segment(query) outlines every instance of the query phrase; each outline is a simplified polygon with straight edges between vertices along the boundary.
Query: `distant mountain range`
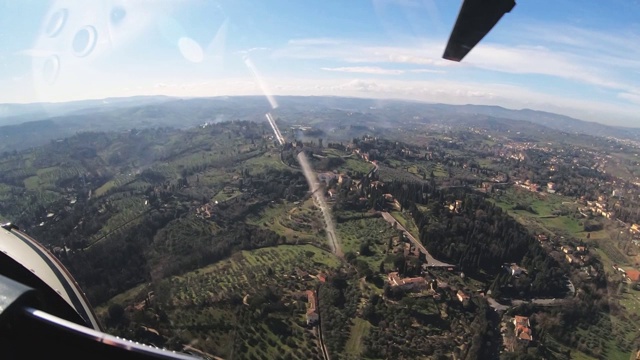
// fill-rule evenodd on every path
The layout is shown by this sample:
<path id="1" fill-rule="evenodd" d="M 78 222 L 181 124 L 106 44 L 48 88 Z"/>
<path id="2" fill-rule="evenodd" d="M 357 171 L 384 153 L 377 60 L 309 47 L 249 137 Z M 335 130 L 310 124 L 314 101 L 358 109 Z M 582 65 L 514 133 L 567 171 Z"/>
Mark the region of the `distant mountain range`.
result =
<path id="1" fill-rule="evenodd" d="M 189 127 L 204 123 L 237 119 L 260 121 L 271 108 L 264 96 L 248 96 L 201 98 L 176 98 L 164 96 L 139 96 L 124 98 L 111 98 L 100 100 L 88 100 L 63 103 L 0 104 L 0 143 L 0 151 L 20 150 L 82 131 L 120 131 L 133 128 L 152 127 Z M 416 118 L 429 122 L 462 123 L 472 122 L 479 119 L 492 119 L 525 121 L 567 133 L 640 140 L 640 128 L 625 128 L 584 121 L 557 114 L 527 109 L 515 110 L 494 106 L 434 104 L 406 101 L 335 97 L 317 97 L 282 96 L 276 98 L 280 106 L 273 113 L 288 123 L 304 123 L 322 127 L 346 125 L 360 125 L 380 127 L 393 127 L 400 123 L 414 122 Z"/>
<path id="2" fill-rule="evenodd" d="M 166 101 L 172 98 L 165 96 L 135 96 L 133 97 L 113 98 L 93 100 L 86 100 L 57 103 L 38 103 L 20 104 L 14 103 L 0 104 L 0 125 L 11 125 L 23 123 L 27 121 L 40 120 L 67 114 L 101 111 L 125 107 L 138 106 Z"/>
<path id="3" fill-rule="evenodd" d="M 635 128 L 611 126 L 595 122 L 584 121 L 567 116 L 553 113 L 528 109 L 516 110 L 507 109 L 497 106 L 463 105 L 464 106 L 440 105 L 445 108 L 462 113 L 467 113 L 487 115 L 494 117 L 508 119 L 527 121 L 565 132 L 575 134 L 584 134 L 594 136 L 598 136 L 622 138 L 636 140 L 640 140 L 640 128 Z"/>

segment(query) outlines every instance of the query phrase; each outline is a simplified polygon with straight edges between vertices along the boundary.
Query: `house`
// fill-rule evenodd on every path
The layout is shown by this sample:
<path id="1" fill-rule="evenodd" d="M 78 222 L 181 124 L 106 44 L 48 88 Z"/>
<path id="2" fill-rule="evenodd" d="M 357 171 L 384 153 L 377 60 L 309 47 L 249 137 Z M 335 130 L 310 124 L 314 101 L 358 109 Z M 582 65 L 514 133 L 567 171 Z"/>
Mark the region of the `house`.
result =
<path id="1" fill-rule="evenodd" d="M 629 281 L 634 282 L 638 282 L 640 279 L 640 271 L 639 271 L 635 269 L 630 269 L 625 271 L 625 276 Z"/>
<path id="2" fill-rule="evenodd" d="M 341 185 L 343 182 L 344 181 L 349 179 L 347 175 L 339 174 L 338 179 L 338 185 Z"/>
<path id="3" fill-rule="evenodd" d="M 200 207 L 196 208 L 196 215 L 198 215 L 204 218 L 211 218 L 213 210 L 213 206 L 210 204 L 208 203 Z"/>
<path id="4" fill-rule="evenodd" d="M 463 303 L 466 301 L 469 301 L 470 297 L 470 295 L 459 289 L 456 295 L 459 301 Z"/>
<path id="5" fill-rule="evenodd" d="M 590 265 L 591 266 L 584 266 L 580 268 L 580 270 L 581 272 L 589 277 L 597 275 L 597 272 L 594 267 Z"/>
<path id="6" fill-rule="evenodd" d="M 437 291 L 439 284 L 437 280 L 435 279 L 431 279 L 433 280 L 429 281 L 429 289 L 433 291 Z"/>
<path id="7" fill-rule="evenodd" d="M 544 242 L 548 241 L 548 239 L 547 235 L 543 234 L 539 234 L 537 237 L 538 241 L 540 242 Z"/>
<path id="8" fill-rule="evenodd" d="M 318 173 L 317 176 L 319 181 L 322 182 L 328 183 L 333 180 L 337 180 L 337 176 L 335 173 L 329 172 L 324 172 L 322 173 Z"/>
<path id="9" fill-rule="evenodd" d="M 426 288 L 428 285 L 426 279 L 422 277 L 408 278 L 400 278 L 397 272 L 392 272 L 388 274 L 388 280 L 389 284 L 393 287 L 398 287 L 405 290 L 420 290 Z"/>
<path id="10" fill-rule="evenodd" d="M 583 265 L 583 261 L 582 261 L 578 258 L 572 254 L 566 254 L 565 257 L 568 263 L 571 264 L 576 264 Z"/>
<path id="11" fill-rule="evenodd" d="M 515 328 L 515 334 L 517 338 L 521 340 L 532 341 L 533 339 L 532 332 L 530 326 L 529 318 L 524 316 L 520 316 L 516 315 L 513 321 Z"/>
<path id="12" fill-rule="evenodd" d="M 630 229 L 631 232 L 634 233 L 640 233 L 640 225 L 636 224 L 633 224 Z"/>
<path id="13" fill-rule="evenodd" d="M 449 205 L 448 207 L 451 212 L 454 212 L 459 213 L 461 210 L 462 204 L 462 200 L 455 200 L 455 202 L 450 204 Z"/>
<path id="14" fill-rule="evenodd" d="M 305 280 L 309 278 L 309 273 L 299 268 L 296 268 L 295 271 L 297 276 L 301 279 Z"/>
<path id="15" fill-rule="evenodd" d="M 314 290 L 307 290 L 307 297 L 309 306 L 306 313 L 307 325 L 313 325 L 318 322 L 319 318 L 319 316 L 317 312 L 316 303 L 316 295 Z"/>
<path id="16" fill-rule="evenodd" d="M 377 189 L 383 186 L 385 184 L 382 182 L 377 180 L 370 182 L 370 188 L 375 189 Z"/>
<path id="17" fill-rule="evenodd" d="M 335 197 L 337 192 L 336 191 L 335 189 L 329 189 L 327 192 L 328 195 L 331 199 Z"/>
<path id="18" fill-rule="evenodd" d="M 573 253 L 574 249 L 573 246 L 569 245 L 563 245 L 561 248 L 561 249 L 565 254 L 569 254 Z"/>
<path id="19" fill-rule="evenodd" d="M 586 246 L 577 246 L 576 248 L 576 252 L 582 253 L 586 252 Z"/>
<path id="20" fill-rule="evenodd" d="M 508 267 L 508 269 L 509 273 L 513 276 L 518 276 L 522 274 L 523 273 L 527 273 L 526 269 L 519 267 L 517 264 L 513 263 Z"/>

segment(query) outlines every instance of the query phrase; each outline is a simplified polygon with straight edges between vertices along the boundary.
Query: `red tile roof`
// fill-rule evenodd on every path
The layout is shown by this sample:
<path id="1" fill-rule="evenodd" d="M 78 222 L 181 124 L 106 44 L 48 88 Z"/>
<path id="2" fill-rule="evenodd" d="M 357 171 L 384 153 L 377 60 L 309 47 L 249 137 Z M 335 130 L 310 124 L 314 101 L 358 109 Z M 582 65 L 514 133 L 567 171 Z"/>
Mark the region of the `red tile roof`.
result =
<path id="1" fill-rule="evenodd" d="M 640 280 L 640 271 L 633 269 L 628 269 L 630 270 L 626 270 L 626 275 L 630 280 L 635 282 Z"/>

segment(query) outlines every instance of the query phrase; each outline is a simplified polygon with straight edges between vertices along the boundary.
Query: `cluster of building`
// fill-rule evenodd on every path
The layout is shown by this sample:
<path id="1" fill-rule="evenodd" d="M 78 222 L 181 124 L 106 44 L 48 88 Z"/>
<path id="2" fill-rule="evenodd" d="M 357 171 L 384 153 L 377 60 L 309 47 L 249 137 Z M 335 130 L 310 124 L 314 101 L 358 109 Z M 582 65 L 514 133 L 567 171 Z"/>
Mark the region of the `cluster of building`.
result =
<path id="1" fill-rule="evenodd" d="M 588 254 L 587 247 L 583 245 L 575 246 L 575 247 L 571 245 L 567 244 L 561 246 L 560 249 L 565 255 L 566 261 L 570 264 L 582 266 L 587 262 L 588 262 L 590 258 Z"/>
<path id="2" fill-rule="evenodd" d="M 611 219 L 615 218 L 614 212 L 610 210 L 608 205 L 605 201 L 603 196 L 600 196 L 598 201 L 586 201 L 584 206 L 583 206 L 578 209 L 581 215 L 585 217 L 589 217 L 589 215 L 602 216 L 606 218 Z"/>
<path id="3" fill-rule="evenodd" d="M 408 292 L 423 292 L 424 295 L 431 296 L 436 300 L 440 300 L 442 296 L 449 291 L 451 297 L 455 297 L 460 302 L 465 305 L 469 303 L 471 296 L 469 293 L 461 289 L 456 290 L 450 288 L 448 284 L 431 277 L 427 276 L 410 277 L 404 278 L 400 276 L 398 272 L 390 272 L 387 276 L 387 283 L 393 288 L 398 288 Z"/>
<path id="4" fill-rule="evenodd" d="M 617 271 L 623 275 L 625 280 L 629 283 L 633 283 L 634 284 L 639 282 L 640 280 L 640 272 L 636 269 L 624 269 L 615 264 L 611 266 Z"/>
<path id="5" fill-rule="evenodd" d="M 516 315 L 513 320 L 513 323 L 515 327 L 514 332 L 517 339 L 528 341 L 533 341 L 533 337 L 530 323 L 528 317 Z"/>
<path id="6" fill-rule="evenodd" d="M 513 183 L 517 186 L 526 190 L 537 193 L 543 190 L 549 193 L 555 194 L 557 190 L 557 185 L 553 182 L 549 182 L 546 184 L 546 188 L 544 188 L 540 185 L 527 179 L 528 180 L 523 181 L 517 180 Z"/>
<path id="7" fill-rule="evenodd" d="M 387 279 L 390 286 L 400 288 L 404 290 L 422 290 L 431 287 L 433 291 L 437 285 L 437 281 L 433 280 L 429 283 L 424 277 L 402 278 L 400 277 L 398 272 L 392 272 L 388 274 Z"/>
<path id="8" fill-rule="evenodd" d="M 306 316 L 307 325 L 311 326 L 316 324 L 319 319 L 319 315 L 317 309 L 317 299 L 315 290 L 306 290 L 308 305 L 307 309 Z"/>
<path id="9" fill-rule="evenodd" d="M 552 240 L 545 234 L 538 234 L 537 239 L 543 247 L 553 250 L 556 250 L 564 254 L 564 258 L 569 264 L 583 266 L 591 261 L 591 257 L 587 246 L 583 244 L 575 245 L 571 243 L 562 241 L 562 243 L 556 239 Z"/>

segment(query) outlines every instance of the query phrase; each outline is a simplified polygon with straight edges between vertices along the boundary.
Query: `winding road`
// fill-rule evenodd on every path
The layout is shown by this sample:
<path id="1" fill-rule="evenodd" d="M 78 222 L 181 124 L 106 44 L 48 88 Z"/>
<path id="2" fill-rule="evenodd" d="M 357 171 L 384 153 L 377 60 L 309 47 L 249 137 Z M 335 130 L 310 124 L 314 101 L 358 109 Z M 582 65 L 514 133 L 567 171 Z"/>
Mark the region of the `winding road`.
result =
<path id="1" fill-rule="evenodd" d="M 454 266 L 454 265 L 443 262 L 436 259 L 429 253 L 422 243 L 407 231 L 390 213 L 386 212 L 381 212 L 383 218 L 393 226 L 395 223 L 398 229 L 402 230 L 404 235 L 426 256 L 427 267 L 450 267 Z"/>

